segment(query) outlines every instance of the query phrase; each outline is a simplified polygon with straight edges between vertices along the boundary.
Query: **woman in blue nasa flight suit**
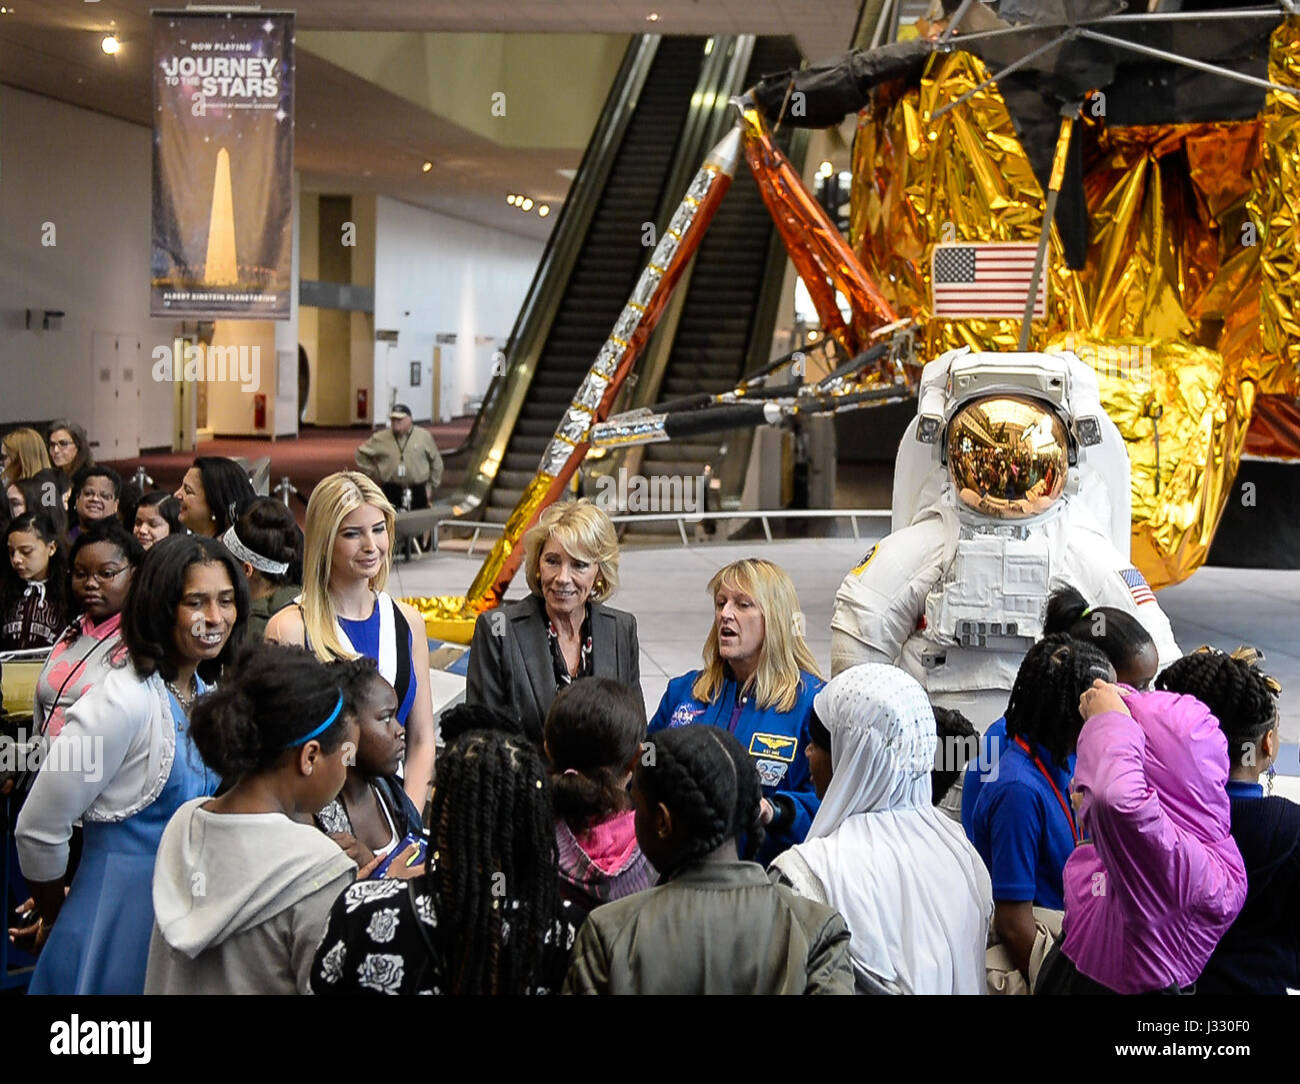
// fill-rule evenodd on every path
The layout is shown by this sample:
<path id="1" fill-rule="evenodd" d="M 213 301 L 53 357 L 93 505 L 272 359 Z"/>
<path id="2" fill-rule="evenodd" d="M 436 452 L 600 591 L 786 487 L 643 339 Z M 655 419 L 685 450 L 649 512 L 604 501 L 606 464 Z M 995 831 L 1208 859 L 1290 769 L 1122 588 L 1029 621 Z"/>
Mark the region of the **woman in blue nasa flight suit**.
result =
<path id="1" fill-rule="evenodd" d="M 710 581 L 707 589 L 714 604 L 715 618 L 703 651 L 705 668 L 672 679 L 648 728 L 650 735 L 665 728 L 694 724 L 715 725 L 729 730 L 748 751 L 763 784 L 763 814 L 767 839 L 757 858 L 765 864 L 788 847 L 803 841 L 818 806 L 806 757 L 813 698 L 824 684 L 804 637 L 803 618 L 793 583 L 783 569 L 763 559 L 745 559 L 722 568 Z"/>

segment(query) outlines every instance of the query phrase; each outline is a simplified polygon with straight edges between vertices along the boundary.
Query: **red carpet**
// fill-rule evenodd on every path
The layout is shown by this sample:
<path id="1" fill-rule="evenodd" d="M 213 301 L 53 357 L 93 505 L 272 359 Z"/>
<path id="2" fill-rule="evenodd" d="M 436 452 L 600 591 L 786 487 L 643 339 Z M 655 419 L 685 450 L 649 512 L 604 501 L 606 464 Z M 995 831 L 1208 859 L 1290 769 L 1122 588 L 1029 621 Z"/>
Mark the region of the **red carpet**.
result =
<path id="1" fill-rule="evenodd" d="M 355 467 L 353 453 L 368 436 L 365 428 L 323 428 L 305 427 L 298 437 L 275 440 L 249 438 L 221 439 L 199 443 L 196 452 L 146 454 L 133 459 L 108 462 L 128 481 L 141 465 L 154 481 L 154 487 L 171 492 L 178 488 L 185 472 L 196 456 L 242 456 L 251 461 L 270 455 L 272 492 L 282 477 L 287 476 L 302 495 L 303 501 L 293 503 L 299 522 L 303 519 L 306 499 L 319 481 L 330 473 Z M 474 418 L 466 416 L 441 425 L 424 425 L 434 436 L 437 445 L 443 454 L 459 445 L 468 433 Z"/>

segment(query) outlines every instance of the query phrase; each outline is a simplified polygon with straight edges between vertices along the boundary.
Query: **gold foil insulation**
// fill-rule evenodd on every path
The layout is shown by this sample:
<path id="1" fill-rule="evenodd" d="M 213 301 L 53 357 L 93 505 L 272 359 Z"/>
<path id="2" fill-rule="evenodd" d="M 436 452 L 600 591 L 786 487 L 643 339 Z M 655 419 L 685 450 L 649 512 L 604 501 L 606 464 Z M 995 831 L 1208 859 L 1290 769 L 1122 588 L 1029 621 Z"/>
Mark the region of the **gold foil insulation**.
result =
<path id="1" fill-rule="evenodd" d="M 1069 270 L 1054 224 L 1047 253 L 1048 317 L 1034 323 L 1031 348 L 1070 345 L 1099 371 L 1103 403 L 1125 437 L 1132 463 L 1133 557 L 1155 586 L 1181 581 L 1203 562 L 1241 455 L 1256 390 L 1295 395 L 1300 337 L 1298 258 L 1300 254 L 1300 106 L 1287 95 L 1272 95 L 1260 120 L 1139 127 L 1107 127 L 1102 98 L 1086 100 L 1077 133 L 1083 140 L 1084 196 L 1090 220 L 1086 267 Z M 1021 321 L 931 319 L 930 252 L 940 242 L 1033 242 L 1039 238 L 1045 199 L 1001 96 L 993 83 L 934 122 L 932 114 L 988 77 L 979 58 L 959 52 L 935 55 L 919 87 L 903 90 L 897 83 L 877 88 L 874 105 L 860 114 L 854 153 L 851 235 L 855 250 L 896 312 L 918 319 L 919 351 L 926 360 L 964 344 L 978 350 L 1015 350 Z M 1300 39 L 1291 20 L 1274 35 L 1272 78 L 1300 85 Z"/>
<path id="2" fill-rule="evenodd" d="M 1294 96 L 1269 91 L 1260 118 L 1262 137 L 1248 208 L 1258 232 L 1258 293 L 1261 358 L 1257 375 L 1260 393 L 1295 397 L 1300 394 L 1300 103 Z M 1286 18 L 1271 38 L 1269 79 L 1288 86 L 1300 85 L 1300 18 Z"/>

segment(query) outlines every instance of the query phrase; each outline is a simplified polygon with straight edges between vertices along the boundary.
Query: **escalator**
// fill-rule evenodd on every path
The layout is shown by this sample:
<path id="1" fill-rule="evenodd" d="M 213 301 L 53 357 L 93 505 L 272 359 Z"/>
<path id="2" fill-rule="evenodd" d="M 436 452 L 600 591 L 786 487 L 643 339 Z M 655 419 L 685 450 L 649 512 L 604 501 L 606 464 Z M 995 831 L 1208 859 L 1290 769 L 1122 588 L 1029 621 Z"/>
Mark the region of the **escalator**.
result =
<path id="1" fill-rule="evenodd" d="M 745 37 L 660 37 L 647 34 L 631 44 L 507 345 L 504 372 L 494 382 L 464 447 L 446 461 L 457 488 L 446 501 L 454 515 L 504 524 L 535 474 L 547 444 L 636 283 L 655 239 L 711 146 L 734 119 L 726 99 L 753 84 L 760 75 L 799 64 L 792 40 Z M 747 166 L 742 163 L 695 260 L 696 269 L 678 292 L 689 286 L 680 321 L 663 320 L 647 352 L 644 394 L 686 386 L 693 390 L 731 387 L 740 373 L 766 361 L 773 320 L 755 322 L 757 308 L 773 288 L 763 277 L 773 258 L 773 230 Z M 673 453 L 689 468 L 700 449 L 688 446 Z M 656 364 L 651 364 L 655 338 L 663 339 Z M 665 378 L 663 365 L 667 346 L 674 348 Z M 654 471 L 669 471 L 667 461 L 656 460 Z"/>
<path id="2" fill-rule="evenodd" d="M 508 444 L 483 517 L 492 522 L 505 522 L 534 474 L 550 438 L 622 308 L 644 264 L 648 250 L 642 245 L 643 223 L 654 222 L 706 55 L 704 38 L 663 38 L 606 184 L 538 364 L 532 383 Z"/>
<path id="3" fill-rule="evenodd" d="M 695 257 L 679 322 L 661 380 L 646 380 L 635 405 L 648 405 L 702 393 L 715 394 L 732 389 L 745 376 L 768 361 L 787 256 L 751 172 L 742 164 Z M 672 442 L 643 446 L 640 459 L 627 462 L 629 473 L 687 480 L 719 471 L 722 459 L 744 460 L 752 432 L 714 434 L 698 442 Z M 744 82 L 751 87 L 765 75 L 800 66 L 798 46 L 788 37 L 757 38 Z M 808 133 L 788 128 L 777 133 L 777 145 L 800 167 Z M 635 533 L 677 533 L 676 524 L 638 524 Z M 727 497 L 738 497 L 739 472 L 724 484 Z M 673 490 L 697 495 L 695 486 Z M 685 510 L 677 507 L 658 509 L 664 512 Z"/>

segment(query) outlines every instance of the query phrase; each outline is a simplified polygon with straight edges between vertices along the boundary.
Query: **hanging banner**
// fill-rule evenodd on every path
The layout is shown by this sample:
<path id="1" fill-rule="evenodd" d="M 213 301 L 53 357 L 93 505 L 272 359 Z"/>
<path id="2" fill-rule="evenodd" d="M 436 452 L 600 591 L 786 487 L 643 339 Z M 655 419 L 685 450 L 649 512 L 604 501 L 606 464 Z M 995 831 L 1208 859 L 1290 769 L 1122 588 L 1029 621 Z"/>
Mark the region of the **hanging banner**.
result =
<path id="1" fill-rule="evenodd" d="M 290 313 L 293 207 L 293 15 L 283 13 L 246 15 L 158 11 L 154 15 L 153 97 L 154 109 L 151 296 L 150 315 L 157 317 L 288 319 Z"/>

